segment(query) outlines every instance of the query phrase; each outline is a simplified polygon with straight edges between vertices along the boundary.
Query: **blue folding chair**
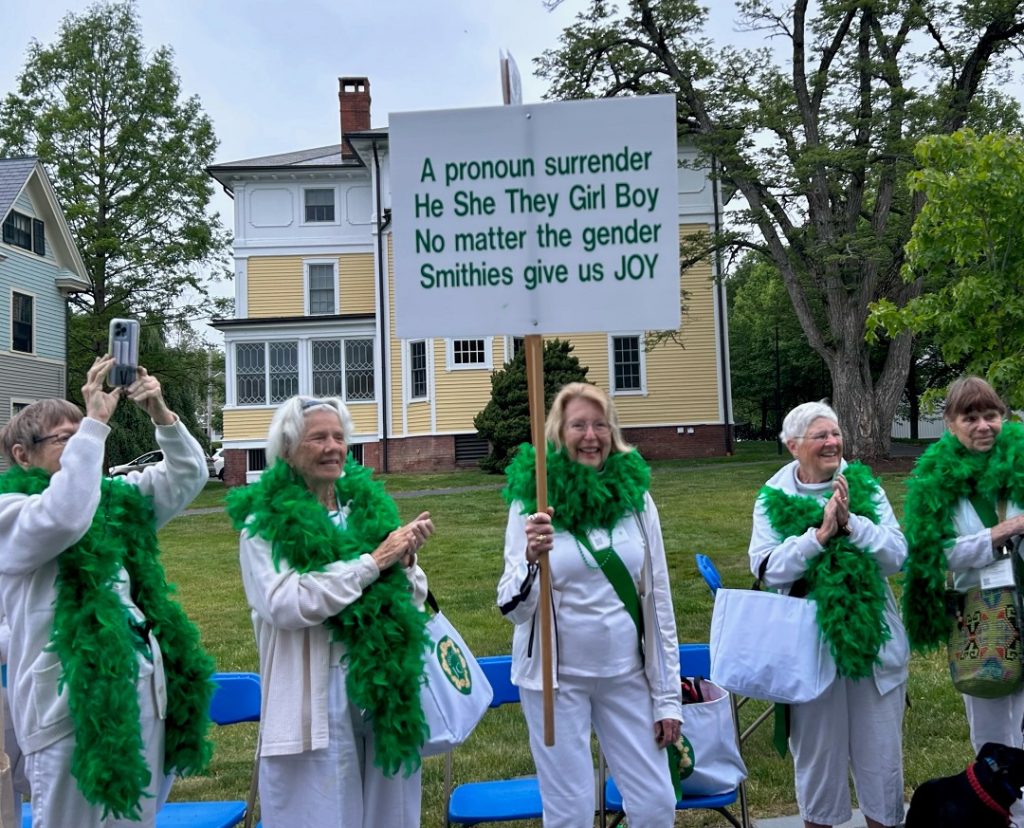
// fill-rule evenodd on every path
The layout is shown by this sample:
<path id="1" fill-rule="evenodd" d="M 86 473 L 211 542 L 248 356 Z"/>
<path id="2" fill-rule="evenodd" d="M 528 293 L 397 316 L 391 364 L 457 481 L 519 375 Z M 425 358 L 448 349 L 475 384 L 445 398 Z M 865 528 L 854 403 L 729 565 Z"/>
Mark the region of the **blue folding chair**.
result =
<path id="1" fill-rule="evenodd" d="M 711 591 L 713 597 L 722 585 L 721 578 L 716 568 L 710 558 L 703 554 L 697 553 L 695 557 L 698 571 Z"/>
<path id="2" fill-rule="evenodd" d="M 512 821 L 542 817 L 542 808 L 538 782 L 535 776 L 521 777 L 464 783 L 452 789 L 452 751 L 446 754 L 445 775 L 446 824 L 475 825 L 482 823 Z M 496 708 L 506 704 L 519 704 L 519 689 L 510 681 L 511 655 L 480 657 L 479 663 L 492 687 L 493 695 L 490 707 Z"/>
<path id="3" fill-rule="evenodd" d="M 676 802 L 676 810 L 701 809 L 718 811 L 736 828 L 751 828 L 746 800 L 745 783 L 741 783 L 736 789 L 723 794 L 704 796 L 686 796 Z M 708 676 L 710 672 L 710 650 L 708 644 L 681 644 L 680 649 L 680 677 Z M 624 817 L 622 797 L 612 778 L 608 776 L 604 782 L 600 820 L 603 827 L 606 823 L 606 814 L 616 814 L 608 828 L 615 828 Z M 738 819 L 726 808 L 739 800 L 740 815 Z M 739 740 L 738 722 L 735 696 L 731 696 L 733 703 L 733 719 Z M 604 776 L 604 760 L 601 756 L 601 775 Z"/>
<path id="4" fill-rule="evenodd" d="M 260 701 L 261 697 L 259 677 L 256 673 L 216 673 L 213 677 L 216 687 L 211 701 L 210 712 L 211 720 L 219 726 L 258 721 L 260 717 Z M 157 813 L 156 828 L 232 828 L 242 822 L 245 816 L 246 804 L 244 800 L 224 801 L 169 802 Z M 31 804 L 24 803 L 22 815 L 22 828 L 32 828 Z"/>

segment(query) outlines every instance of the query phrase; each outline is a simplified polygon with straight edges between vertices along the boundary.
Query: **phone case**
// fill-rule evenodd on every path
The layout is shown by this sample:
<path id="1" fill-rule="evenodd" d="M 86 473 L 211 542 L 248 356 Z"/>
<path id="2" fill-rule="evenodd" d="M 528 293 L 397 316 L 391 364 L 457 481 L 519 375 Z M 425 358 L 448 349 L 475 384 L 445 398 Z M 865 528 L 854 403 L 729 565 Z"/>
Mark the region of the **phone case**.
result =
<path id="1" fill-rule="evenodd" d="M 137 320 L 116 318 L 110 321 L 110 333 L 109 352 L 116 360 L 108 375 L 108 384 L 112 386 L 126 386 L 135 381 L 137 372 L 139 337 L 139 324 Z"/>

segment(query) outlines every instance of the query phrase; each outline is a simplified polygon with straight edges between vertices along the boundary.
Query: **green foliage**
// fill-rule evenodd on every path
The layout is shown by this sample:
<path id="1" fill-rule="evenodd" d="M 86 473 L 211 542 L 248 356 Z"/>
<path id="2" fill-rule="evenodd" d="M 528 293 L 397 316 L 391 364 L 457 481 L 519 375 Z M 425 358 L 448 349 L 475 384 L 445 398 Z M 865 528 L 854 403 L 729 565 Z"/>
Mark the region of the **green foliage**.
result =
<path id="1" fill-rule="evenodd" d="M 481 435 L 489 441 L 491 450 L 488 456 L 481 461 L 481 466 L 487 471 L 501 473 L 510 461 L 515 450 L 522 442 L 531 442 L 525 351 L 523 347 L 504 368 L 493 372 L 491 379 L 492 391 L 491 398 L 483 410 L 474 417 L 474 426 Z M 560 388 L 569 382 L 586 382 L 587 370 L 572 353 L 573 347 L 568 341 L 553 339 L 543 344 L 545 412 Z"/>
<path id="2" fill-rule="evenodd" d="M 871 458 L 887 450 L 890 425 L 910 367 L 911 337 L 904 334 L 872 350 L 864 339 L 869 304 L 884 297 L 901 306 L 921 288 L 900 278 L 904 247 L 922 200 L 913 197 L 905 181 L 916 165 L 912 150 L 916 140 L 930 133 L 950 133 L 965 125 L 986 129 L 1019 127 L 1019 105 L 997 90 L 1024 38 L 1024 5 L 1018 0 L 959 0 L 945 4 L 820 2 L 747 0 L 738 4 L 739 27 L 759 31 L 773 45 L 745 50 L 715 42 L 706 35 L 707 9 L 692 0 L 629 0 L 622 10 L 605 0 L 591 0 L 562 35 L 560 45 L 537 60 L 540 74 L 550 80 L 549 98 L 577 98 L 665 93 L 676 95 L 679 122 L 704 156 L 695 163 L 706 170 L 714 159 L 722 187 L 746 202 L 730 214 L 730 231 L 715 238 L 716 247 L 756 249 L 777 268 L 808 345 L 826 364 L 853 455 Z"/>
<path id="3" fill-rule="evenodd" d="M 727 281 L 729 308 L 729 341 L 733 404 L 736 423 L 750 423 L 751 436 L 762 439 L 774 439 L 781 428 L 780 418 L 796 404 L 831 396 L 831 380 L 820 357 L 809 347 L 777 269 L 761 256 L 752 253 L 746 257 Z"/>
<path id="4" fill-rule="evenodd" d="M 1020 136 L 996 133 L 979 136 L 968 128 L 946 136 L 933 136 L 919 142 L 916 155 L 922 167 L 909 178 L 914 191 L 926 198 L 907 246 L 903 276 L 907 281 L 922 280 L 930 289 L 901 307 L 888 299 L 874 303 L 868 327 L 871 333 L 908 331 L 933 335 L 946 362 L 962 365 L 965 371 L 985 376 L 1014 408 L 1024 405 L 1024 249 L 1024 143 Z M 940 397 L 945 388 L 934 388 L 928 397 Z"/>
<path id="5" fill-rule="evenodd" d="M 47 168 L 92 282 L 90 291 L 70 297 L 74 311 L 102 317 L 125 315 L 180 319 L 196 317 L 208 303 L 206 270 L 222 264 L 229 240 L 218 216 L 206 214 L 214 188 L 204 169 L 212 162 L 217 144 L 212 125 L 195 96 L 183 100 L 170 48 L 144 49 L 134 2 L 98 2 L 80 15 L 68 14 L 62 22 L 56 42 L 46 47 L 33 41 L 16 91 L 0 103 L 0 154 L 36 154 Z"/>

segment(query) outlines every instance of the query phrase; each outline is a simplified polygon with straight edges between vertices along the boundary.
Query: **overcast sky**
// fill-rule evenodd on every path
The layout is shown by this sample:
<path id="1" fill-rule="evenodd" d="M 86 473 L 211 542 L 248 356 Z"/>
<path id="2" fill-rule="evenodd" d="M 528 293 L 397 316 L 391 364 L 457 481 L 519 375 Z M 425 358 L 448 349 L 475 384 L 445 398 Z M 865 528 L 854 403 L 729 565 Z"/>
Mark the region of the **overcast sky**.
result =
<path id="1" fill-rule="evenodd" d="M 512 53 L 521 71 L 524 103 L 540 102 L 547 85 L 532 75 L 532 59 L 557 44 L 560 33 L 585 5 L 584 0 L 566 0 L 553 12 L 545 11 L 541 0 L 376 0 L 370 3 L 351 0 L 137 0 L 145 46 L 171 46 L 184 96 L 197 95 L 214 125 L 220 143 L 215 161 L 224 162 L 338 143 L 338 76 L 367 76 L 370 81 L 373 126 L 386 126 L 389 112 L 499 105 L 501 101 L 498 57 L 502 48 Z M 91 4 L 85 0 L 0 0 L 0 96 L 14 89 L 32 39 L 48 46 L 55 41 L 59 23 L 68 12 L 81 13 Z M 759 37 L 734 31 L 734 2 L 711 0 L 711 33 L 717 42 L 749 45 Z M 228 227 L 232 224 L 231 201 L 219 191 L 213 206 Z"/>
<path id="2" fill-rule="evenodd" d="M 376 0 L 371 3 L 348 0 L 137 0 L 145 46 L 171 46 L 184 95 L 197 95 L 214 125 L 219 142 L 216 161 L 224 162 L 332 144 L 339 142 L 338 76 L 365 76 L 370 79 L 372 126 L 386 126 L 389 112 L 501 105 L 499 50 L 509 50 L 521 70 L 524 103 L 540 101 L 546 86 L 532 75 L 532 58 L 557 45 L 558 35 L 584 3 L 568 0 L 552 13 L 545 10 L 540 0 Z M 35 0 L 31 3 L 0 0 L 0 96 L 14 89 L 32 39 L 49 46 L 56 40 L 59 24 L 68 12 L 81 13 L 92 4 L 84 0 Z M 231 227 L 231 203 L 218 186 L 214 207 Z M 230 285 L 216 292 L 231 295 Z"/>

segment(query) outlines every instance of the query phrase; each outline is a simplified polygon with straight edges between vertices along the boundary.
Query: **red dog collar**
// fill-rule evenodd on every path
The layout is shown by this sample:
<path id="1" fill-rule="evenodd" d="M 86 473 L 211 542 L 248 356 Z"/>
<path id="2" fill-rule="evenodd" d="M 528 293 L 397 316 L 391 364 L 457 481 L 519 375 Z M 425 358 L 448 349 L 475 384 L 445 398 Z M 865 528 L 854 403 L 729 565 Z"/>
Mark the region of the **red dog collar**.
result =
<path id="1" fill-rule="evenodd" d="M 984 805 L 999 814 L 1006 820 L 1006 824 L 1010 825 L 1010 811 L 1004 808 L 989 795 L 980 784 L 975 773 L 974 764 L 967 765 L 966 772 L 967 778 L 973 790 Z"/>

